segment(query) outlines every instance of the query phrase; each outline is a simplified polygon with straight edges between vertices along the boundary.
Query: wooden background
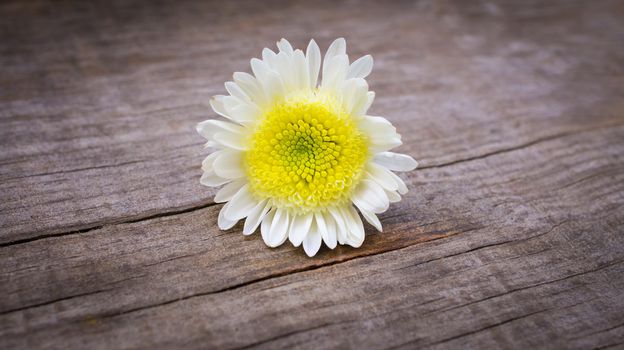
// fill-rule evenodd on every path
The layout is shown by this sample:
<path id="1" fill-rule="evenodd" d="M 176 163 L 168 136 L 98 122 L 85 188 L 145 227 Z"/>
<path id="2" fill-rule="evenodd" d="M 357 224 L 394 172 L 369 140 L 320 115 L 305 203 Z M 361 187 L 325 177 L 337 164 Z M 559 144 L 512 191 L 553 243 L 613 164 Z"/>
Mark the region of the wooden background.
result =
<path id="1" fill-rule="evenodd" d="M 236 348 L 529 348 L 624 348 L 624 1 L 457 1 L 133 2 L 3 2 L 0 7 L 0 343 L 1 349 Z M 245 238 L 240 224 L 225 233 L 217 230 L 214 191 L 199 185 L 203 139 L 193 130 L 197 122 L 215 116 L 207 103 L 234 71 L 249 71 L 248 60 L 283 36 L 300 48 L 313 36 L 324 49 L 337 36 L 346 36 L 351 59 L 371 52 L 376 64 L 369 82 L 378 97 L 370 113 L 386 116 L 402 132 L 404 143 L 397 151 L 411 154 L 422 167 L 403 176 L 412 191 L 380 218 L 386 231 L 378 234 L 369 226 L 363 248 L 322 249 L 314 259 L 288 244 L 276 249 L 266 248 L 258 234 Z"/>

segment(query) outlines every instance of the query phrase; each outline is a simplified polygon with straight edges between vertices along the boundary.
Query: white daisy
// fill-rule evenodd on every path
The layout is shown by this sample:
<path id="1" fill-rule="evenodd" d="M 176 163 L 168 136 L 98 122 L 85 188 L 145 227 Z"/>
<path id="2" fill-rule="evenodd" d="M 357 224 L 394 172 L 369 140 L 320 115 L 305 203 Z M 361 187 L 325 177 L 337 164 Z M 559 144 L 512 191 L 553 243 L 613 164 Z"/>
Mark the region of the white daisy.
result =
<path id="1" fill-rule="evenodd" d="M 214 96 L 210 102 L 215 112 L 229 121 L 207 120 L 197 125 L 197 131 L 208 140 L 206 146 L 218 149 L 203 161 L 201 184 L 211 187 L 225 185 L 214 197 L 216 203 L 226 202 L 218 217 L 218 225 L 223 231 L 230 228 L 244 218 L 243 235 L 252 234 L 259 226 L 263 240 L 270 247 L 277 247 L 288 239 L 295 247 L 302 244 L 307 256 L 315 256 L 323 242 L 332 250 L 338 243 L 357 247 L 361 246 L 365 237 L 363 224 L 355 207 L 370 224 L 382 232 L 382 226 L 376 215 L 388 209 L 389 203 L 399 201 L 407 191 L 406 184 L 391 171 L 410 171 L 418 165 L 410 156 L 387 151 L 401 144 L 401 138 L 390 122 L 383 118 L 366 114 L 375 96 L 365 80 L 372 70 L 373 60 L 369 54 L 349 64 L 345 39 L 339 38 L 330 45 L 322 62 L 322 82 L 316 85 L 321 68 L 321 53 L 315 41 L 311 40 L 306 51 L 294 50 L 285 38 L 277 42 L 278 52 L 265 48 L 260 59 L 251 59 L 252 75 L 241 72 L 234 73 L 232 82 L 224 83 L 229 95 Z"/>

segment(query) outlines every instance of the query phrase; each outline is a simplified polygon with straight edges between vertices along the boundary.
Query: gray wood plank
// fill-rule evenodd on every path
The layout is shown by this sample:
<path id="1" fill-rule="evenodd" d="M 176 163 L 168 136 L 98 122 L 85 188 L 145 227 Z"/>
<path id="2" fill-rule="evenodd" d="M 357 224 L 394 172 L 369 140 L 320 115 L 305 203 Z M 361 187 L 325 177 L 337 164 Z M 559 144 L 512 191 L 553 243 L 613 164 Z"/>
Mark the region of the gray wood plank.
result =
<path id="1" fill-rule="evenodd" d="M 336 5 L 333 11 L 301 2 L 286 6 L 278 1 L 264 6 L 245 1 L 244 6 L 204 3 L 161 4 L 157 6 L 142 3 L 86 4 L 6 4 L 0 8 L 5 30 L 0 46 L 1 85 L 11 87 L 0 94 L 0 145 L 1 244 L 97 227 L 210 204 L 213 193 L 199 185 L 202 140 L 194 131 L 195 122 L 214 116 L 207 103 L 211 95 L 224 92 L 222 84 L 235 70 L 248 70 L 248 59 L 284 35 L 301 47 L 311 37 L 316 37 L 324 48 L 335 36 L 346 35 L 353 58 L 371 52 L 377 63 L 370 82 L 378 97 L 371 113 L 387 116 L 404 135 L 403 152 L 409 152 L 426 167 L 475 158 L 558 135 L 612 122 L 622 110 L 621 54 L 622 23 L 610 20 L 621 7 L 618 2 L 579 6 L 564 2 L 541 6 L 461 2 L 377 4 L 373 2 Z M 303 22 L 291 23 L 285 19 L 304 12 Z"/>
<path id="2" fill-rule="evenodd" d="M 624 2 L 614 1 L 530 1 L 306 2 L 256 1 L 148 3 L 140 2 L 7 2 L 0 5 L 0 310 L 0 348 L 316 348 L 512 348 L 583 349 L 624 347 L 624 238 L 621 227 L 624 220 L 624 64 Z M 404 136 L 400 151 L 412 154 L 422 164 L 418 171 L 403 176 L 412 191 L 381 218 L 385 233 L 368 232 L 363 248 L 324 249 L 313 260 L 289 245 L 269 250 L 258 236 L 242 237 L 240 225 L 226 232 L 217 230 L 213 192 L 198 185 L 203 140 L 195 134 L 194 123 L 212 116 L 207 101 L 236 70 L 247 70 L 248 59 L 282 36 L 301 47 L 312 36 L 324 47 L 336 36 L 346 36 L 352 58 L 371 52 L 376 66 L 369 83 L 378 96 L 371 113 L 388 116 Z"/>
<path id="3" fill-rule="evenodd" d="M 579 133 L 469 162 L 423 170 L 407 178 L 415 188 L 404 203 L 383 217 L 388 232 L 369 235 L 363 249 L 323 250 L 317 258 L 308 260 L 300 250 L 285 246 L 273 250 L 265 248 L 258 235 L 245 239 L 238 231 L 220 232 L 213 223 L 217 206 L 131 224 L 111 225 L 99 230 L 4 247 L 0 276 L 10 276 L 2 284 L 1 338 L 8 347 L 147 347 L 171 344 L 228 348 L 253 344 L 270 348 L 301 345 L 333 347 L 450 346 L 527 346 L 581 348 L 619 339 L 617 325 L 622 323 L 624 239 L 621 233 L 624 165 L 622 161 L 624 126 Z M 605 331 L 614 326 L 615 334 L 592 337 L 592 333 Z M 353 338 L 322 337 L 322 334 L 354 334 Z"/>

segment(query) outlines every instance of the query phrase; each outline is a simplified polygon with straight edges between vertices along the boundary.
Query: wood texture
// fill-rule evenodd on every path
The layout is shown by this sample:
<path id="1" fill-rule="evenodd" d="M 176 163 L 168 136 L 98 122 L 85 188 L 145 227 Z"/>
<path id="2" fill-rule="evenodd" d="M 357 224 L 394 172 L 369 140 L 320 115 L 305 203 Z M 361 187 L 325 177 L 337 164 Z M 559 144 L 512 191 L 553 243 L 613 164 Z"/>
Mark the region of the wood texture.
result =
<path id="1" fill-rule="evenodd" d="M 618 348 L 624 344 L 624 97 L 624 1 L 534 1 L 268 2 L 229 2 L 3 3 L 0 10 L 0 348 L 317 348 Z M 226 232 L 218 231 L 213 192 L 199 185 L 203 141 L 194 131 L 195 123 L 213 116 L 207 101 L 235 71 L 248 71 L 248 59 L 283 36 L 302 47 L 312 36 L 325 48 L 336 36 L 346 36 L 352 59 L 370 52 L 376 61 L 369 83 L 378 96 L 371 113 L 387 116 L 403 135 L 404 145 L 398 149 L 421 161 L 419 170 L 403 176 L 412 191 L 381 217 L 385 233 L 375 233 L 370 226 L 363 248 L 324 249 L 313 259 L 289 245 L 269 250 L 258 235 L 242 237 L 241 224 Z"/>

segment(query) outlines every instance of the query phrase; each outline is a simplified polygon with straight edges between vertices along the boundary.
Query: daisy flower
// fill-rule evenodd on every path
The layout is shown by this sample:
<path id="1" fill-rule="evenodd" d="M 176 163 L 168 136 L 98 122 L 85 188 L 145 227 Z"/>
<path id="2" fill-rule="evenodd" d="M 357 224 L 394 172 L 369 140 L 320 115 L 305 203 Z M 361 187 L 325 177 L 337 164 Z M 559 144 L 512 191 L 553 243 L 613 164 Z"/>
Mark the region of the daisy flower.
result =
<path id="1" fill-rule="evenodd" d="M 331 44 L 322 60 L 318 45 L 311 39 L 306 51 L 296 50 L 283 38 L 277 43 L 278 53 L 266 48 L 262 52 L 262 59 L 251 58 L 252 75 L 241 72 L 233 73 L 233 81 L 224 83 L 229 95 L 216 95 L 209 101 L 214 111 L 228 120 L 207 120 L 197 125 L 197 131 L 208 140 L 206 146 L 217 149 L 202 162 L 201 184 L 213 187 L 225 185 L 215 195 L 214 202 L 225 203 L 218 216 L 218 226 L 223 230 L 229 229 L 244 218 L 243 235 L 250 235 L 260 227 L 262 238 L 268 247 L 277 247 L 288 239 L 296 248 L 302 244 L 307 256 L 315 256 L 323 241 L 331 250 L 338 244 L 360 247 L 365 239 L 364 226 L 359 214 L 380 232 L 382 226 L 376 214 L 386 211 L 390 203 L 399 201 L 407 191 L 406 184 L 391 171 L 410 171 L 418 165 L 411 156 L 388 151 L 401 144 L 401 138 L 391 123 L 382 117 L 366 115 L 375 95 L 369 88 L 365 78 L 372 72 L 373 60 L 369 54 L 349 64 L 345 39 L 339 38 Z M 317 84 L 321 72 L 322 80 Z"/>

